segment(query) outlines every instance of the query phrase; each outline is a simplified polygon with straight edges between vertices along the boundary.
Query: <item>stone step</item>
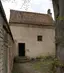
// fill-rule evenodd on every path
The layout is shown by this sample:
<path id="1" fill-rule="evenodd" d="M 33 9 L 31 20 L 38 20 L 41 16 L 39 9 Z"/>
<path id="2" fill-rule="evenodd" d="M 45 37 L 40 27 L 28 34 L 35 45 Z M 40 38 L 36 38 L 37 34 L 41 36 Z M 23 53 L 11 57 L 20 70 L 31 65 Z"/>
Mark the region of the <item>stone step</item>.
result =
<path id="1" fill-rule="evenodd" d="M 15 57 L 16 59 L 25 60 L 29 58 L 25 57 L 19 56 L 21 57 Z"/>
<path id="2" fill-rule="evenodd" d="M 31 62 L 29 60 L 15 60 L 15 63 L 22 63 Z"/>
<path id="3" fill-rule="evenodd" d="M 22 63 L 29 62 L 31 60 L 26 57 L 15 57 L 14 60 L 14 62 L 18 63 Z"/>

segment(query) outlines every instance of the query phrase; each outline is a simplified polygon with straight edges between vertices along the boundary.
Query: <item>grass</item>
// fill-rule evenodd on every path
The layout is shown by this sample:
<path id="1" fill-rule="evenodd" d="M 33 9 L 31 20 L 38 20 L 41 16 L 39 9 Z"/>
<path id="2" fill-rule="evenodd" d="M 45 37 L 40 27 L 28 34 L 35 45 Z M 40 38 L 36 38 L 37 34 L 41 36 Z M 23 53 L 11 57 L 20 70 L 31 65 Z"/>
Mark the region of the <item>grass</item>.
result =
<path id="1" fill-rule="evenodd" d="M 51 59 L 44 59 L 46 60 L 34 62 L 32 65 L 32 67 L 36 70 L 40 71 L 42 73 L 53 73 L 51 70 L 51 68 L 53 60 Z"/>

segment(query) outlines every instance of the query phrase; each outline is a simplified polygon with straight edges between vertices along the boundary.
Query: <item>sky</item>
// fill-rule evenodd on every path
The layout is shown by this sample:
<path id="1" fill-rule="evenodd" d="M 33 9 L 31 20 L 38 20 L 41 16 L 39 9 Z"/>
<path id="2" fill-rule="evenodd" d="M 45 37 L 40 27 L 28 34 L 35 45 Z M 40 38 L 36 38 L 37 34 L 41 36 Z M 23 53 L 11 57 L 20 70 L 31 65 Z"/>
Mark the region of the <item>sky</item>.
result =
<path id="1" fill-rule="evenodd" d="M 11 2 L 7 1 L 9 2 L 3 2 L 5 1 L 2 2 L 6 15 L 8 21 L 9 21 L 10 13 L 10 9 L 18 10 L 22 11 L 35 12 L 40 13 L 47 14 L 47 10 L 50 9 L 51 9 L 51 11 L 53 19 L 54 19 L 54 14 L 53 9 L 52 0 L 30 0 L 30 3 L 29 0 L 26 0 L 25 6 L 23 3 L 23 0 L 15 0 L 15 2 Z"/>

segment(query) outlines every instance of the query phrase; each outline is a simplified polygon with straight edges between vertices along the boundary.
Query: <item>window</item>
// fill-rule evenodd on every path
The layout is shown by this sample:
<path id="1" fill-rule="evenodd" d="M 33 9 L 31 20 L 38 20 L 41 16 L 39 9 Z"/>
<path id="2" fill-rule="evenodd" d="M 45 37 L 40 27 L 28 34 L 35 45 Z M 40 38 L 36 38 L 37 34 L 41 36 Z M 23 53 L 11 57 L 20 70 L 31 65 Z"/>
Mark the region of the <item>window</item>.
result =
<path id="1" fill-rule="evenodd" d="M 40 35 L 37 36 L 37 41 L 42 41 L 42 36 Z"/>

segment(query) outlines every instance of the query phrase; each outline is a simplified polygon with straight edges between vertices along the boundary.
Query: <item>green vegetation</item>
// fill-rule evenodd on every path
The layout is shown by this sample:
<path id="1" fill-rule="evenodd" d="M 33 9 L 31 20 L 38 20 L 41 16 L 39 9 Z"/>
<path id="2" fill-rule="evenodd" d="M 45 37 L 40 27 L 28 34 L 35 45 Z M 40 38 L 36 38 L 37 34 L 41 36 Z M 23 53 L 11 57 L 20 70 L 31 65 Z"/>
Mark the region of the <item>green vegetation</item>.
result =
<path id="1" fill-rule="evenodd" d="M 45 61 L 40 61 L 33 63 L 33 66 L 35 70 L 38 70 L 42 73 L 42 72 L 45 73 L 49 73 L 47 72 L 52 73 L 52 71 L 50 70 L 52 62 L 52 60 L 43 60 Z"/>
<path id="2" fill-rule="evenodd" d="M 52 71 L 54 72 L 52 73 L 56 73 L 56 71 L 57 67 L 62 68 L 64 68 L 64 64 L 60 62 L 61 61 L 55 58 L 52 62 L 51 72 Z"/>
<path id="3" fill-rule="evenodd" d="M 51 68 L 52 66 L 53 61 L 54 57 L 52 56 L 43 56 L 45 57 L 39 56 L 41 57 L 37 57 L 36 59 L 40 59 L 40 61 L 37 61 L 32 64 L 32 67 L 36 70 L 42 73 L 53 73 Z"/>
<path id="4" fill-rule="evenodd" d="M 61 64 L 59 60 L 51 56 L 47 56 L 43 57 L 40 57 L 40 58 L 41 60 L 39 61 L 34 62 L 32 65 L 32 67 L 36 70 L 41 72 L 42 73 L 56 73 L 56 68 L 59 67 L 64 67 L 64 65 L 62 63 Z M 38 58 L 36 59 L 39 59 L 39 56 Z"/>

